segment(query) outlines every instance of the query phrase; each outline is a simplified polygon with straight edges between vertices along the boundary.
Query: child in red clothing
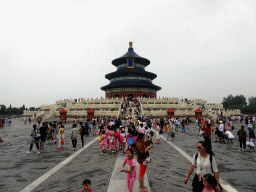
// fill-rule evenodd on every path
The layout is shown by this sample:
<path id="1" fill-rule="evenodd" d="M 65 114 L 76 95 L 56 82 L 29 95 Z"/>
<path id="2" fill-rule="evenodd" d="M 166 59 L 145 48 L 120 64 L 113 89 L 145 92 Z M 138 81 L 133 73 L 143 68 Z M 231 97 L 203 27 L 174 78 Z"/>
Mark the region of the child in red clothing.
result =
<path id="1" fill-rule="evenodd" d="M 106 137 L 105 132 L 105 130 L 103 130 L 101 136 L 101 140 L 100 145 L 102 153 L 105 153 L 104 150 Z"/>
<path id="2" fill-rule="evenodd" d="M 94 192 L 92 191 L 94 190 L 90 189 L 91 185 L 91 181 L 89 179 L 85 179 L 82 184 L 83 189 L 84 190 L 79 192 Z"/>

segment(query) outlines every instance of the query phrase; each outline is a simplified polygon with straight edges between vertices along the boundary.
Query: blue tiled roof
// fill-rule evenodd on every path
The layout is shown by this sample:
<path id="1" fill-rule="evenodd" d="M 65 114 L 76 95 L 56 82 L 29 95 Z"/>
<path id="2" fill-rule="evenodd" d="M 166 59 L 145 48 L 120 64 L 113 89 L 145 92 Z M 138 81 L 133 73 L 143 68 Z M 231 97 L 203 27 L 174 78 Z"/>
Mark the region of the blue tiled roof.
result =
<path id="1" fill-rule="evenodd" d="M 156 78 L 158 76 L 155 74 L 150 72 L 144 71 L 135 71 L 132 69 L 128 69 L 124 71 L 116 71 L 105 75 L 105 78 L 111 80 L 112 78 L 121 77 L 129 76 L 144 77 L 150 78 L 152 80 Z"/>
<path id="2" fill-rule="evenodd" d="M 135 62 L 137 62 L 144 65 L 145 66 L 149 65 L 150 63 L 151 62 L 147 59 L 140 56 L 135 53 L 132 47 L 130 47 L 129 49 L 128 47 L 128 52 L 124 55 L 123 56 L 113 60 L 112 63 L 115 66 L 119 66 L 117 65 L 122 64 L 126 62 L 127 58 L 134 58 Z"/>

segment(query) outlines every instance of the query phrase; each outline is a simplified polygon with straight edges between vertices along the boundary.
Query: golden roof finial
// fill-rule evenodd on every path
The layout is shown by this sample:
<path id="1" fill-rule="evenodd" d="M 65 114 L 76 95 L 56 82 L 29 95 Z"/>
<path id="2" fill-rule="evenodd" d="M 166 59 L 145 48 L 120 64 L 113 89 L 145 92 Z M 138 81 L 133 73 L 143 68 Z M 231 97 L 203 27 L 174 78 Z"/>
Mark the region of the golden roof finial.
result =
<path id="1" fill-rule="evenodd" d="M 131 46 L 132 48 L 133 43 L 131 40 L 129 43 L 130 48 Z"/>

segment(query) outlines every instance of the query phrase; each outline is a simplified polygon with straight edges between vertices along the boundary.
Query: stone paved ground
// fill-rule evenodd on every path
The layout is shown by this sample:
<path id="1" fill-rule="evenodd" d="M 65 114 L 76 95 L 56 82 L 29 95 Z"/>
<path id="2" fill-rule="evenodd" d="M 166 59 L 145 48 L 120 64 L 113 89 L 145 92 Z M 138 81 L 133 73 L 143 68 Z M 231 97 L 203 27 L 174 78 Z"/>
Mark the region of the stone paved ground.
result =
<path id="1" fill-rule="evenodd" d="M 36 153 L 36 147 L 32 148 L 34 153 L 25 154 L 29 147 L 30 139 L 27 135 L 32 131 L 32 125 L 26 124 L 25 126 L 21 119 L 13 120 L 12 126 L 0 128 L 0 136 L 3 138 L 4 142 L 0 144 L 0 191 L 19 191 L 28 185 L 68 157 L 73 153 L 70 137 L 70 124 L 66 124 L 65 128 L 66 148 L 64 151 L 55 151 L 55 144 L 46 144 L 45 151 L 38 155 Z M 81 188 L 81 182 L 86 178 L 91 178 L 94 191 L 107 191 L 108 184 L 115 164 L 117 155 L 100 154 L 98 142 L 94 142 L 92 145 L 83 151 L 71 161 L 37 187 L 34 191 L 79 191 Z M 190 162 L 166 142 L 162 141 L 161 145 L 155 145 L 150 154 L 154 159 L 148 168 L 147 175 L 152 192 L 169 191 L 191 191 L 191 184 L 193 175 L 187 185 L 182 182 L 187 173 L 188 169 L 191 164 Z M 256 168 L 255 164 L 256 156 L 256 152 L 248 152 L 244 153 L 240 152 L 238 140 L 231 144 L 213 143 L 213 149 L 216 154 L 216 160 L 218 164 L 221 179 L 226 181 L 239 191 L 254 192 L 256 188 L 255 176 Z M 197 136 L 196 126 L 192 124 L 187 127 L 187 136 L 182 136 L 180 130 L 176 133 L 176 137 L 174 143 L 191 156 L 197 152 L 196 145 L 198 140 L 203 140 L 202 136 Z M 94 139 L 95 135 L 91 137 L 86 137 L 86 143 Z M 79 138 L 78 143 L 78 149 L 81 148 L 81 142 Z M 235 132 L 237 132 L 239 125 L 235 124 Z"/>
<path id="2" fill-rule="evenodd" d="M 254 192 L 256 191 L 255 172 L 256 174 L 256 153 L 252 151 L 248 151 L 244 153 L 240 151 L 239 143 L 237 140 L 232 143 L 225 143 L 213 142 L 214 139 L 212 141 L 212 148 L 215 153 L 215 157 L 217 162 L 220 175 L 220 178 L 227 182 L 237 190 L 239 191 Z M 197 128 L 194 123 L 186 127 L 187 135 L 182 136 L 180 127 L 176 135 L 174 143 L 184 151 L 191 157 L 197 152 L 196 146 L 198 141 L 203 140 L 203 137 L 197 135 Z M 176 154 L 175 150 L 172 147 L 170 150 L 171 155 L 170 161 L 174 161 L 171 170 L 176 165 L 179 169 L 181 164 L 185 164 L 181 166 L 181 169 L 185 170 L 185 173 L 177 173 L 177 178 L 179 178 L 176 184 L 183 186 L 182 181 L 186 176 L 188 170 L 191 163 L 182 156 L 178 154 L 178 158 L 172 158 L 172 153 Z M 236 134 L 242 124 L 235 124 L 234 126 L 235 128 L 234 133 Z M 158 158 L 162 163 L 166 162 L 165 158 Z M 193 177 L 191 175 L 190 180 L 187 185 L 191 185 Z M 163 178 L 167 177 L 170 173 L 167 173 Z M 157 152 L 160 154 L 155 156 L 160 157 L 161 152 Z M 165 147 L 165 143 L 161 150 Z M 166 186 L 172 187 L 167 184 Z M 164 135 L 166 138 L 166 133 Z M 212 134 L 212 139 L 214 136 Z M 164 173 L 160 174 L 163 175 Z M 152 151 L 154 153 L 156 152 Z"/>

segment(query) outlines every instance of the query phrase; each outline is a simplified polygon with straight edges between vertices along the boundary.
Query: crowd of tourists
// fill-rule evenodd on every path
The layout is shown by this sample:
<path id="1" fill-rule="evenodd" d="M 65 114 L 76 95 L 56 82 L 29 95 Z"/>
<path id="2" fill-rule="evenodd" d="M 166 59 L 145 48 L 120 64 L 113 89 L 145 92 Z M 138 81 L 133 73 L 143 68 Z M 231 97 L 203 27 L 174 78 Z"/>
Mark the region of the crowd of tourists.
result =
<path id="1" fill-rule="evenodd" d="M 84 136 L 92 134 L 99 135 L 99 146 L 101 154 L 108 154 L 117 153 L 125 154 L 124 161 L 120 172 L 127 172 L 127 185 L 129 192 L 133 192 L 133 187 L 136 180 L 136 161 L 133 156 L 136 155 L 139 166 L 139 187 L 141 192 L 149 191 L 144 184 L 144 175 L 148 166 L 152 159 L 148 152 L 154 147 L 153 140 L 155 138 L 155 144 L 161 144 L 160 134 L 167 132 L 167 142 L 173 142 L 176 135 L 179 131 L 182 135 L 186 135 L 186 128 L 191 122 L 188 117 L 183 119 L 178 117 L 162 118 L 158 121 L 155 117 L 146 117 L 139 113 L 135 116 L 124 116 L 124 118 L 96 117 L 92 121 L 80 122 L 75 118 L 72 125 L 71 134 L 72 145 L 75 152 L 79 136 L 84 147 Z M 241 151 L 243 146 L 245 152 L 247 146 L 254 151 L 255 136 L 254 132 L 256 122 L 254 117 L 245 116 L 245 117 L 240 116 L 238 117 L 228 117 L 220 119 L 216 121 L 211 117 L 199 118 L 195 120 L 198 127 L 198 135 L 203 135 L 204 141 L 199 141 L 196 147 L 199 151 L 193 157 L 192 164 L 184 181 L 185 185 L 195 168 L 197 170 L 192 183 L 193 191 L 222 191 L 219 181 L 219 175 L 217 165 L 214 154 L 212 150 L 212 132 L 215 136 L 215 141 L 227 142 L 231 142 L 238 137 L 239 139 Z M 33 127 L 31 134 L 32 139 L 28 153 L 30 153 L 34 144 L 35 144 L 40 155 L 40 150 L 44 150 L 44 145 L 46 141 L 57 144 L 56 150 L 65 149 L 64 126 L 62 122 L 56 123 L 57 122 L 50 123 L 46 122 L 38 129 L 36 123 Z M 124 111 L 128 111 L 132 107 L 139 108 L 139 103 L 135 100 L 126 100 L 123 106 Z M 235 131 L 232 123 L 241 123 L 243 119 L 248 119 L 247 127 L 241 124 L 241 129 Z M 85 180 L 82 185 L 85 191 L 90 190 L 91 180 Z M 129 169 L 125 169 L 126 164 L 128 164 Z M 248 128 L 248 136 L 245 129 Z"/>

